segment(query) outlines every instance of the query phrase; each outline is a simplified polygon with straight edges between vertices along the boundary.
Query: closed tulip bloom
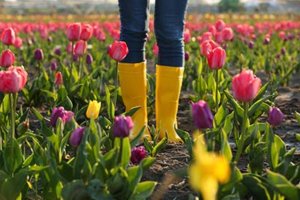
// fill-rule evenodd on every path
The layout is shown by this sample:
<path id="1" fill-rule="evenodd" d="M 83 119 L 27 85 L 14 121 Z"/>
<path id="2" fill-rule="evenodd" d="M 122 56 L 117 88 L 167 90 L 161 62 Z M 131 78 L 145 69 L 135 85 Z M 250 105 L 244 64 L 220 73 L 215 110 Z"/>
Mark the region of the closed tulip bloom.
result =
<path id="1" fill-rule="evenodd" d="M 79 23 L 72 23 L 74 24 L 70 24 L 67 28 L 67 37 L 69 41 L 78 41 L 80 39 L 81 31 L 81 24 Z"/>
<path id="2" fill-rule="evenodd" d="M 205 41 L 201 43 L 200 48 L 200 53 L 205 56 L 208 57 L 213 49 L 212 44 L 211 46 L 210 40 L 205 40 Z"/>
<path id="3" fill-rule="evenodd" d="M 146 157 L 148 153 L 147 152 L 144 146 L 140 146 L 138 147 L 134 147 L 131 151 L 131 156 L 130 161 L 131 159 L 132 164 L 137 165 Z"/>
<path id="4" fill-rule="evenodd" d="M 61 72 L 56 72 L 55 77 L 55 85 L 58 86 L 62 85 L 63 83 L 63 76 Z"/>
<path id="5" fill-rule="evenodd" d="M 66 49 L 67 53 L 72 54 L 72 43 L 71 42 L 67 45 Z M 74 45 L 73 46 L 74 48 Z"/>
<path id="6" fill-rule="evenodd" d="M 4 67 L 8 67 L 14 64 L 15 60 L 15 56 L 13 52 L 8 49 L 3 51 L 2 52 L 0 59 L 0 66 Z"/>
<path id="7" fill-rule="evenodd" d="M 212 40 L 213 36 L 214 35 L 210 32 L 205 32 L 202 34 L 201 41 L 202 42 L 204 42 L 206 40 Z"/>
<path id="8" fill-rule="evenodd" d="M 106 36 L 104 32 L 105 31 L 103 31 L 99 29 L 97 32 L 96 37 L 99 41 L 105 41 L 106 40 Z"/>
<path id="9" fill-rule="evenodd" d="M 74 52 L 75 55 L 79 56 L 83 56 L 85 54 L 87 47 L 87 43 L 85 41 L 81 40 L 79 41 L 77 41 L 75 45 Z"/>
<path id="10" fill-rule="evenodd" d="M 19 91 L 21 91 L 25 86 L 27 82 L 28 74 L 25 70 L 23 66 L 19 67 L 20 66 L 12 66 L 7 69 L 11 71 L 15 71 L 20 75 L 19 79 L 20 77 L 19 87 Z"/>
<path id="11" fill-rule="evenodd" d="M 51 62 L 50 66 L 51 70 L 52 71 L 58 70 L 57 69 L 58 67 L 56 62 Z"/>
<path id="12" fill-rule="evenodd" d="M 217 31 L 216 27 L 214 25 L 210 25 L 208 29 L 209 32 L 214 36 Z"/>
<path id="13" fill-rule="evenodd" d="M 228 27 L 226 27 L 226 28 L 222 30 L 223 39 L 227 41 L 229 41 L 233 39 L 234 35 L 232 28 Z"/>
<path id="14" fill-rule="evenodd" d="M 16 37 L 14 43 L 14 47 L 18 49 L 20 49 L 22 46 L 23 42 L 21 38 L 20 37 Z"/>
<path id="15" fill-rule="evenodd" d="M 185 61 L 188 61 L 190 56 L 188 52 L 185 52 L 184 59 L 185 57 Z"/>
<path id="16" fill-rule="evenodd" d="M 122 41 L 114 41 L 113 44 L 111 44 L 108 48 L 108 53 L 111 58 L 117 61 L 122 61 L 127 55 L 129 50 L 128 49 L 126 42 Z"/>
<path id="17" fill-rule="evenodd" d="M 220 44 L 221 44 L 225 41 L 224 40 L 222 32 L 217 32 L 215 35 L 215 41 Z"/>
<path id="18" fill-rule="evenodd" d="M 68 111 L 63 108 L 65 107 L 57 107 L 55 108 L 54 108 L 51 115 L 50 122 L 51 126 L 55 127 L 57 122 L 58 118 L 62 118 L 61 119 L 63 122 L 64 123 L 70 122 L 71 121 L 73 116 L 74 116 L 74 113 L 72 111 Z"/>
<path id="19" fill-rule="evenodd" d="M 95 99 L 94 101 L 90 101 L 86 112 L 86 117 L 90 119 L 94 119 L 98 118 L 101 106 L 101 102 L 97 102 Z"/>
<path id="20" fill-rule="evenodd" d="M 131 117 L 130 116 L 126 116 L 120 115 L 122 116 L 116 116 L 114 120 L 113 131 L 113 132 L 114 137 L 125 138 L 123 137 L 128 137 L 134 125 Z"/>
<path id="21" fill-rule="evenodd" d="M 1 40 L 4 45 L 13 45 L 15 41 L 15 31 L 11 28 L 6 28 L 3 32 L 2 31 Z"/>
<path id="22" fill-rule="evenodd" d="M 221 183 L 223 184 L 229 181 L 231 172 L 230 170 L 230 166 L 229 162 L 223 155 L 219 155 L 215 153 L 209 152 L 206 150 L 206 146 L 204 141 L 203 134 L 197 133 L 194 136 L 195 140 L 193 149 L 194 161 L 188 169 L 189 179 L 190 184 L 193 189 L 199 192 L 201 192 L 203 200 L 217 200 L 218 184 Z"/>
<path id="23" fill-rule="evenodd" d="M 270 108 L 268 115 L 268 120 L 267 118 L 268 123 L 272 125 L 272 126 L 276 126 L 280 125 L 283 121 L 284 117 L 284 115 L 279 108 L 275 107 L 271 107 L 273 108 Z"/>
<path id="24" fill-rule="evenodd" d="M 93 61 L 93 58 L 91 54 L 87 54 L 86 59 L 86 64 L 91 65 Z"/>
<path id="25" fill-rule="evenodd" d="M 213 49 L 207 58 L 209 66 L 212 69 L 220 69 L 224 66 L 226 58 L 226 53 L 224 49 L 220 47 L 216 47 L 218 48 Z"/>
<path id="26" fill-rule="evenodd" d="M 224 21 L 220 19 L 216 21 L 215 26 L 217 31 L 222 31 L 225 27 L 226 25 Z"/>
<path id="27" fill-rule="evenodd" d="M 20 87 L 20 80 L 21 82 L 20 76 L 16 71 L 12 70 L 9 70 L 5 71 L 0 71 L 0 92 L 5 93 L 15 93 L 19 91 Z"/>
<path id="28" fill-rule="evenodd" d="M 192 114 L 194 122 L 197 128 L 200 129 L 212 128 L 213 126 L 213 115 L 208 105 L 205 101 L 201 100 L 196 103 L 193 103 L 192 106 Z"/>
<path id="29" fill-rule="evenodd" d="M 191 40 L 191 34 L 189 29 L 186 29 L 184 32 L 184 43 L 189 43 Z"/>
<path id="30" fill-rule="evenodd" d="M 159 48 L 156 42 L 153 46 L 153 54 L 157 57 L 159 53 Z"/>
<path id="31" fill-rule="evenodd" d="M 232 90 L 234 98 L 242 102 L 249 102 L 253 100 L 256 97 L 259 90 L 261 86 L 261 80 L 254 75 L 252 70 L 244 70 L 239 74 L 235 75 L 232 80 Z"/>
<path id="32" fill-rule="evenodd" d="M 93 28 L 92 26 L 88 24 L 84 24 L 83 26 L 82 24 L 82 28 L 80 38 L 82 40 L 87 41 L 92 37 L 93 33 Z"/>
<path id="33" fill-rule="evenodd" d="M 61 49 L 60 47 L 56 47 L 54 50 L 54 53 L 58 56 L 60 56 L 62 54 Z M 72 51 L 71 49 L 70 53 Z"/>
<path id="34" fill-rule="evenodd" d="M 83 137 L 85 129 L 84 127 L 79 127 L 73 131 L 70 137 L 69 141 L 72 146 L 75 147 L 79 146 Z"/>
<path id="35" fill-rule="evenodd" d="M 43 60 L 44 56 L 42 49 L 39 49 L 39 48 L 34 51 L 34 56 L 35 60 L 39 61 Z"/>

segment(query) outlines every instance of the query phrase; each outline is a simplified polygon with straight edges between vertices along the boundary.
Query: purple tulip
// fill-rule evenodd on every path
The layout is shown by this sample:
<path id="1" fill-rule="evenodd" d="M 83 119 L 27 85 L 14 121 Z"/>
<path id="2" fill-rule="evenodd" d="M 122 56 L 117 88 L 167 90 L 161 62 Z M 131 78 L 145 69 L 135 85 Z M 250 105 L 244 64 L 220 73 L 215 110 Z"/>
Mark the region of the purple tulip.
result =
<path id="1" fill-rule="evenodd" d="M 56 126 L 56 121 L 57 123 L 58 118 L 61 118 L 63 122 L 63 123 L 67 123 L 67 122 L 71 121 L 71 120 L 74 115 L 75 114 L 71 111 L 68 111 L 66 110 L 62 107 L 57 107 L 59 108 L 54 108 L 52 112 L 50 120 L 50 124 L 54 127 Z"/>
<path id="2" fill-rule="evenodd" d="M 120 115 L 122 116 L 116 116 L 114 120 L 113 131 L 114 138 L 115 137 L 119 137 L 121 138 L 128 137 L 133 126 L 134 125 L 132 120 L 130 116 L 126 116 Z"/>
<path id="3" fill-rule="evenodd" d="M 205 101 L 201 100 L 196 103 L 193 103 L 192 106 L 192 113 L 194 121 L 195 124 L 198 129 L 212 128 L 213 124 L 213 116 L 211 111 L 208 105 Z"/>
<path id="4" fill-rule="evenodd" d="M 58 56 L 60 56 L 62 54 L 61 49 L 62 48 L 57 47 L 56 49 L 55 47 L 54 53 Z"/>
<path id="5" fill-rule="evenodd" d="M 131 156 L 130 161 L 131 159 L 132 164 L 136 165 L 140 163 L 147 155 L 148 154 L 144 146 L 140 146 L 138 147 L 134 147 L 131 151 Z"/>
<path id="6" fill-rule="evenodd" d="M 269 124 L 271 124 L 273 126 L 277 126 L 281 124 L 284 118 L 284 115 L 279 108 L 275 107 L 271 107 L 269 111 L 268 118 L 267 120 Z"/>
<path id="7" fill-rule="evenodd" d="M 85 128 L 83 127 L 79 127 L 73 131 L 70 137 L 69 141 L 72 146 L 75 147 L 79 146 L 81 142 L 82 138 L 84 134 Z"/>
<path id="8" fill-rule="evenodd" d="M 42 49 L 36 49 L 34 52 L 34 56 L 35 60 L 36 60 L 38 61 L 43 60 L 44 56 Z"/>
<path id="9" fill-rule="evenodd" d="M 254 47 L 254 42 L 252 41 L 251 40 L 248 44 L 249 49 L 253 49 Z"/>
<path id="10" fill-rule="evenodd" d="M 188 52 L 185 52 L 185 61 L 188 61 L 189 60 L 189 56 L 190 57 Z"/>
<path id="11" fill-rule="evenodd" d="M 51 63 L 50 67 L 52 71 L 58 70 L 57 69 L 58 67 L 56 62 L 51 62 Z"/>
<path id="12" fill-rule="evenodd" d="M 88 53 L 86 56 L 86 64 L 91 65 L 93 61 L 93 59 L 92 55 Z"/>

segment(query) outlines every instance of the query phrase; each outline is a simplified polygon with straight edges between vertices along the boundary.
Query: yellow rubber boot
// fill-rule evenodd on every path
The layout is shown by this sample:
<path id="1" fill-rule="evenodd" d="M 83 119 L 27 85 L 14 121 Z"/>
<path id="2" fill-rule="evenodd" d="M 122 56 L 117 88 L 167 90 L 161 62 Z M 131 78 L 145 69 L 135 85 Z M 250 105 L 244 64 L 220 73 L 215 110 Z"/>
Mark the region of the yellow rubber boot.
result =
<path id="1" fill-rule="evenodd" d="M 171 67 L 167 66 L 157 65 L 156 70 L 156 128 L 159 133 L 159 137 L 162 138 L 167 134 L 170 142 L 182 142 L 179 136 L 177 135 L 174 127 L 178 128 L 177 127 L 177 115 L 179 99 L 182 83 L 184 67 Z"/>
<path id="2" fill-rule="evenodd" d="M 146 68 L 146 62 L 139 63 L 118 63 L 118 71 L 119 79 L 121 90 L 122 98 L 126 108 L 126 112 L 135 107 L 139 106 L 141 108 L 131 117 L 134 123 L 134 127 L 129 137 L 132 139 L 141 131 L 144 125 L 146 128 L 144 132 L 144 137 L 149 137 L 150 135 L 147 126 L 148 121 L 147 114 L 147 91 Z"/>

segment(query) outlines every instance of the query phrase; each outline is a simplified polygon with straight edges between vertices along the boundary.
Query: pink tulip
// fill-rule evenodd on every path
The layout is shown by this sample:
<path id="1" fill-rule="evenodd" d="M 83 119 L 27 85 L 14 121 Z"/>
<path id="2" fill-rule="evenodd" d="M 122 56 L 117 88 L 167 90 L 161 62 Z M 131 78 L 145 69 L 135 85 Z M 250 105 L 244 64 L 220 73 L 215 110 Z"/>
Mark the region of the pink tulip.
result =
<path id="1" fill-rule="evenodd" d="M 2 32 L 1 39 L 2 43 L 5 45 L 13 45 L 15 41 L 15 32 L 12 28 L 8 28 L 6 29 Z"/>
<path id="2" fill-rule="evenodd" d="M 191 34 L 189 29 L 186 29 L 184 32 L 184 43 L 189 43 L 191 40 Z"/>
<path id="3" fill-rule="evenodd" d="M 208 57 L 212 50 L 220 46 L 212 40 L 205 40 L 205 41 L 201 43 L 200 48 L 201 54 L 207 57 Z"/>
<path id="4" fill-rule="evenodd" d="M 67 28 L 67 37 L 69 41 L 78 41 L 80 39 L 81 31 L 81 27 L 80 23 L 72 23 L 74 24 L 70 24 Z"/>
<path id="5" fill-rule="evenodd" d="M 220 69 L 224 66 L 226 58 L 226 53 L 224 49 L 220 47 L 216 47 L 218 48 L 213 49 L 207 58 L 209 66 L 212 69 Z"/>
<path id="6" fill-rule="evenodd" d="M 23 89 L 25 86 L 27 81 L 28 75 L 28 74 L 25 70 L 23 66 L 21 67 L 12 66 L 7 69 L 11 71 L 15 71 L 20 75 L 19 90 L 19 91 Z"/>
<path id="7" fill-rule="evenodd" d="M 13 52 L 8 49 L 9 50 L 6 50 L 2 51 L 2 53 L 0 59 L 0 66 L 4 67 L 8 67 L 14 64 L 15 60 L 15 56 Z"/>
<path id="8" fill-rule="evenodd" d="M 159 48 L 156 42 L 153 46 L 153 54 L 157 57 L 159 53 Z"/>
<path id="9" fill-rule="evenodd" d="M 93 33 L 93 28 L 92 26 L 88 24 L 84 24 L 83 26 L 82 24 L 82 29 L 80 37 L 81 40 L 87 41 L 92 37 Z"/>
<path id="10" fill-rule="evenodd" d="M 222 31 L 225 27 L 226 25 L 224 21 L 220 19 L 217 21 L 216 20 L 215 26 L 217 31 Z"/>
<path id="11" fill-rule="evenodd" d="M 213 34 L 210 32 L 205 32 L 202 34 L 201 41 L 202 42 L 204 42 L 206 40 L 212 40 Z"/>
<path id="12" fill-rule="evenodd" d="M 7 71 L 0 71 L 0 92 L 5 93 L 14 93 L 18 92 L 23 89 L 27 81 L 27 72 L 21 67 L 9 67 Z"/>
<path id="13" fill-rule="evenodd" d="M 259 90 L 261 86 L 261 80 L 254 75 L 252 70 L 244 70 L 239 74 L 235 75 L 232 80 L 232 89 L 234 98 L 242 102 L 249 102 L 253 100 L 256 97 Z"/>
<path id="14" fill-rule="evenodd" d="M 22 46 L 23 42 L 21 38 L 20 37 L 16 37 L 14 44 L 14 47 L 18 49 L 20 49 Z"/>
<path id="15" fill-rule="evenodd" d="M 215 26 L 214 25 L 210 25 L 212 26 L 209 26 L 208 31 L 214 36 L 215 35 L 217 31 Z"/>
<path id="16" fill-rule="evenodd" d="M 112 59 L 116 60 L 117 61 L 121 61 L 127 56 L 128 52 L 128 48 L 126 42 L 122 41 L 114 41 L 113 44 L 111 44 L 108 48 L 108 53 Z"/>
<path id="17" fill-rule="evenodd" d="M 233 39 L 234 35 L 233 30 L 230 28 L 228 27 L 222 30 L 223 39 L 227 41 L 229 41 Z"/>
<path id="18" fill-rule="evenodd" d="M 78 56 L 83 56 L 85 54 L 87 47 L 87 43 L 85 41 L 81 40 L 80 40 L 76 42 L 74 50 L 74 54 Z"/>
<path id="19" fill-rule="evenodd" d="M 217 32 L 215 35 L 215 39 L 217 43 L 221 44 L 225 41 L 224 40 L 222 32 Z"/>

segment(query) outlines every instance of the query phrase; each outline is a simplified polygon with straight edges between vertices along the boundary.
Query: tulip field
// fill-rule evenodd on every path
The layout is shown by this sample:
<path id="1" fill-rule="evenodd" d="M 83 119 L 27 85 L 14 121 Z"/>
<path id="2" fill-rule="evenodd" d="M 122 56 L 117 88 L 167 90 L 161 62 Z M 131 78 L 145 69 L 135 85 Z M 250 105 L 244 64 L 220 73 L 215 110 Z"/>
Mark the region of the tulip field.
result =
<path id="1" fill-rule="evenodd" d="M 126 57 L 128 50 L 126 43 L 120 40 L 120 25 L 118 14 L 76 16 L 28 16 L 18 17 L 1 15 L 0 31 L 1 35 L 0 80 L 0 200 L 38 200 L 42 199 L 93 200 L 192 199 L 212 200 L 217 199 L 300 200 L 300 15 L 242 14 L 205 15 L 191 14 L 187 16 L 183 38 L 185 46 L 185 61 L 176 132 L 180 139 L 178 143 L 170 142 L 169 137 L 159 138 L 155 125 L 155 65 L 159 51 L 155 38 L 153 20 L 151 20 L 146 49 L 147 67 L 147 95 L 148 127 L 143 127 L 136 136 L 131 135 L 135 125 L 131 117 L 138 111 L 139 106 L 125 111 L 118 75 L 118 63 Z M 147 128 L 150 134 L 146 137 L 142 134 Z"/>

